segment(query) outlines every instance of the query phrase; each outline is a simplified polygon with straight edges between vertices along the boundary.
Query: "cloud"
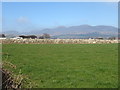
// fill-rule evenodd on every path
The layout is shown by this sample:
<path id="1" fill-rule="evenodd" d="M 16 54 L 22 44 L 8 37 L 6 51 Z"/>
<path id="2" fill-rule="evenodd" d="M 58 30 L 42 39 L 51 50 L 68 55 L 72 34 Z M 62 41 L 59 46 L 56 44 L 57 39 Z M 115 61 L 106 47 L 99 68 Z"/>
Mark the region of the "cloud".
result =
<path id="1" fill-rule="evenodd" d="M 22 24 L 29 23 L 30 22 L 28 18 L 26 17 L 21 16 L 21 18 L 20 16 L 17 20 L 18 23 L 24 23 Z"/>
<path id="2" fill-rule="evenodd" d="M 29 18 L 28 20 L 28 18 L 24 16 L 21 16 L 17 18 L 15 24 L 17 30 L 22 31 L 28 31 L 33 28 L 34 28 L 33 24 L 31 22 Z"/>

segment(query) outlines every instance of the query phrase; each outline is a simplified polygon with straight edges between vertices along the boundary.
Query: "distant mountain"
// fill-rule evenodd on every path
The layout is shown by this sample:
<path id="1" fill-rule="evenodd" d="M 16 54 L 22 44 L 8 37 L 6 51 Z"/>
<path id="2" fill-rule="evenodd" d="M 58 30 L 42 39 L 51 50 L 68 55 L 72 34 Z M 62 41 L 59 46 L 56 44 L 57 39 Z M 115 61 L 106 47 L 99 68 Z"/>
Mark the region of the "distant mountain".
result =
<path id="1" fill-rule="evenodd" d="M 53 36 L 58 35 L 74 34 L 84 34 L 97 32 L 101 34 L 106 34 L 117 35 L 118 31 L 118 29 L 116 27 L 110 26 L 101 25 L 97 26 L 83 25 L 79 25 L 81 26 L 77 26 L 65 27 L 63 26 L 51 29 L 45 29 L 38 31 L 31 32 L 34 34 L 38 34 L 47 33 L 53 35 Z"/>
<path id="2" fill-rule="evenodd" d="M 53 39 L 59 38 L 60 39 L 83 39 L 81 38 L 85 39 L 86 37 L 86 39 L 91 38 L 95 38 L 100 37 L 105 38 L 112 37 L 116 37 L 116 35 L 104 34 L 102 34 L 95 32 L 91 33 L 83 34 L 72 34 L 60 35 L 52 36 Z"/>
<path id="3" fill-rule="evenodd" d="M 7 34 L 11 34 L 18 35 L 20 33 L 17 31 L 4 31 L 1 33 Z"/>
<path id="4" fill-rule="evenodd" d="M 75 37 L 73 38 L 77 37 L 81 37 L 79 36 L 86 37 L 92 37 L 99 36 L 104 37 L 113 36 L 117 36 L 118 34 L 118 29 L 116 27 L 110 26 L 100 25 L 96 26 L 84 25 L 80 25 L 78 26 L 73 26 L 69 27 L 61 26 L 54 28 L 50 29 L 52 28 L 48 28 L 40 30 L 32 30 L 34 31 L 20 33 L 16 31 L 8 31 L 4 32 L 5 34 L 14 35 L 26 34 L 26 35 L 30 34 L 28 35 L 32 34 L 31 35 L 35 34 L 33 35 L 38 35 L 38 36 L 44 33 L 47 33 L 51 35 L 51 36 L 58 37 L 63 37 L 61 38 L 66 37 Z"/>
<path id="5" fill-rule="evenodd" d="M 8 38 L 11 38 L 16 36 L 20 34 L 18 31 L 3 31 L 0 33 L 6 34 L 4 35 Z"/>

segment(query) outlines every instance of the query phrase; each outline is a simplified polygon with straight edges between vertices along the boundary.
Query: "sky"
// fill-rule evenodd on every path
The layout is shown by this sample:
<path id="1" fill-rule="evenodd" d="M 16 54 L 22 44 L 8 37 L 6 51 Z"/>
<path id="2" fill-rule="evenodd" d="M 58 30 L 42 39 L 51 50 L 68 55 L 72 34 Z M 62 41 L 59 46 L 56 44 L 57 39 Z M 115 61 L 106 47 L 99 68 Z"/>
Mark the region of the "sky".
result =
<path id="1" fill-rule="evenodd" d="M 118 3 L 116 2 L 3 2 L 2 5 L 2 11 L 3 31 L 14 31 L 25 32 L 33 30 L 41 30 L 45 28 L 53 28 L 61 26 L 65 26 L 67 27 L 72 26 L 76 26 L 85 24 L 94 26 L 99 25 L 106 25 L 113 26 L 117 27 L 118 23 Z"/>

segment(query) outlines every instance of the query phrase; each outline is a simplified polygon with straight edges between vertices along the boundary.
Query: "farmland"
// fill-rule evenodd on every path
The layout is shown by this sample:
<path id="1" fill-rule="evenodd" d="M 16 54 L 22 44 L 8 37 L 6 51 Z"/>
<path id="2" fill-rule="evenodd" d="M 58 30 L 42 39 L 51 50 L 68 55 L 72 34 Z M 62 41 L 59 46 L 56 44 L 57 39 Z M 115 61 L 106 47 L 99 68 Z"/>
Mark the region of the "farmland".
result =
<path id="1" fill-rule="evenodd" d="M 12 63 L 17 66 L 17 70 L 15 70 L 15 73 L 21 69 L 22 73 L 29 76 L 32 81 L 38 84 L 38 85 L 33 87 L 46 88 L 113 88 L 117 87 L 118 81 L 117 83 L 118 77 L 118 44 L 3 44 L 3 53 L 9 53 L 9 58 L 8 56 L 7 60 L 5 55 L 3 55 L 3 61 L 13 62 Z"/>

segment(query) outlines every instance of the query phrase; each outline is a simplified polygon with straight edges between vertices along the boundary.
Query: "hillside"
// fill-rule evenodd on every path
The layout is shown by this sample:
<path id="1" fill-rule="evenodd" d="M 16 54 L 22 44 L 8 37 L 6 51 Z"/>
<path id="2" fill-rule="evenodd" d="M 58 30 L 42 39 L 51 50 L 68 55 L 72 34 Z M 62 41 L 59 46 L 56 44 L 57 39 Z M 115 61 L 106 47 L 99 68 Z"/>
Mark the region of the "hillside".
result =
<path id="1" fill-rule="evenodd" d="M 72 38 L 70 37 L 75 38 L 81 38 L 96 37 L 106 37 L 117 36 L 118 32 L 118 29 L 116 27 L 110 26 L 100 25 L 96 26 L 84 25 L 81 25 L 77 26 L 71 26 L 69 27 L 61 26 L 54 28 L 48 28 L 40 30 L 34 30 L 27 32 L 22 33 L 15 31 L 4 31 L 2 32 L 8 35 L 13 35 L 11 36 L 15 35 L 19 35 L 24 34 L 29 35 L 31 34 L 34 35 L 32 34 L 36 35 L 40 35 L 44 33 L 47 33 L 51 35 L 51 37 L 52 35 L 54 39 L 55 37 L 60 38 Z"/>

